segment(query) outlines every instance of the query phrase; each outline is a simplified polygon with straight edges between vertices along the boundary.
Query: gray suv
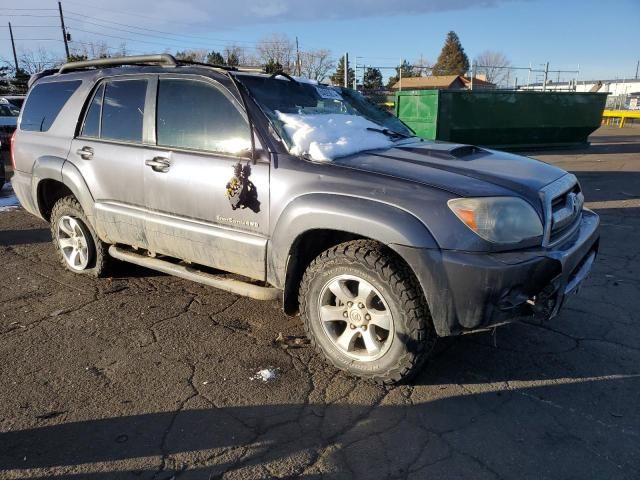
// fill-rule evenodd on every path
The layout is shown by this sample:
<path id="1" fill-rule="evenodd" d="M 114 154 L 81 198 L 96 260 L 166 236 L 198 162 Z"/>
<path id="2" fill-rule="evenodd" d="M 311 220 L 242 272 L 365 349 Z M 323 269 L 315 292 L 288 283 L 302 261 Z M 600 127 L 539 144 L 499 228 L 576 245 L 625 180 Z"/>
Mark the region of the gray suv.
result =
<path id="1" fill-rule="evenodd" d="M 104 275 L 112 257 L 265 301 L 280 298 L 287 314 L 300 314 L 311 342 L 337 367 L 356 375 L 387 383 L 402 381 L 418 370 L 431 351 L 436 338 L 486 329 L 526 316 L 546 320 L 556 315 L 568 294 L 575 292 L 589 271 L 599 248 L 598 216 L 586 208 L 576 176 L 533 159 L 467 145 L 423 141 L 396 118 L 370 103 L 354 90 L 315 84 L 280 73 L 269 75 L 177 61 L 168 54 L 70 63 L 34 78 L 20 116 L 12 153 L 15 165 L 13 187 L 24 208 L 50 223 L 55 248 L 63 266 L 74 273 Z"/>

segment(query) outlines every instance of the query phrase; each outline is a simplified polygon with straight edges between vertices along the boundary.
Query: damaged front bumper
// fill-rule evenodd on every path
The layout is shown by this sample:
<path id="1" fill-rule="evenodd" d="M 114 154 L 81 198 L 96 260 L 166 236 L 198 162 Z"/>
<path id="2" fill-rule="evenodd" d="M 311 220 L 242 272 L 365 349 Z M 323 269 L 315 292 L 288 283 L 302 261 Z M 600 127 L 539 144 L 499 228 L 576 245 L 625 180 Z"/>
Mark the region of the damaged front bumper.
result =
<path id="1" fill-rule="evenodd" d="M 524 316 L 534 316 L 547 320 L 557 315 L 566 297 L 576 292 L 590 271 L 598 251 L 599 237 L 599 216 L 586 208 L 579 227 L 573 235 L 561 244 L 548 249 L 540 248 L 501 253 L 481 254 L 456 251 L 429 250 L 398 246 L 393 246 L 411 266 L 421 284 L 428 302 L 436 331 L 440 336 L 453 335 L 484 328 L 515 320 Z"/>

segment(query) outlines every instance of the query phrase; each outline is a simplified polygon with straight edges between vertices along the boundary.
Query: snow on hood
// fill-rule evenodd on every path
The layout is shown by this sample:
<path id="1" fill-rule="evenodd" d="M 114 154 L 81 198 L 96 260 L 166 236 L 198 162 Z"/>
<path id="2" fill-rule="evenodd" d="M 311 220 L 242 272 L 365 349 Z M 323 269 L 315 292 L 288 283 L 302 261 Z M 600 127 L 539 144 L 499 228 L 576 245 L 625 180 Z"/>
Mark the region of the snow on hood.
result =
<path id="1" fill-rule="evenodd" d="M 394 145 L 390 138 L 379 132 L 368 131 L 367 128 L 383 129 L 383 127 L 360 116 L 343 114 L 287 114 L 276 111 L 279 120 L 283 122 L 285 130 L 292 142 L 290 153 L 294 155 L 309 155 L 313 160 L 328 161 L 365 150 L 389 148 Z"/>

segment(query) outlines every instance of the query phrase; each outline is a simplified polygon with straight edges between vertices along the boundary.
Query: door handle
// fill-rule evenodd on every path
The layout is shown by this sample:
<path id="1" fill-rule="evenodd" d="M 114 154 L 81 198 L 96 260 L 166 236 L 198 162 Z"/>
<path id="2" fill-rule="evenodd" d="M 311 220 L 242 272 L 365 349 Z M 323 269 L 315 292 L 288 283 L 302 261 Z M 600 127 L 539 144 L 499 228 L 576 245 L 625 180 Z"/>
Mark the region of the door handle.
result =
<path id="1" fill-rule="evenodd" d="M 90 147 L 86 146 L 84 146 L 76 151 L 77 155 L 81 157 L 81 158 L 85 160 L 89 160 L 93 157 L 94 153 L 94 149 Z"/>
<path id="2" fill-rule="evenodd" d="M 162 157 L 154 157 L 153 159 L 149 159 L 145 160 L 145 165 L 151 167 L 154 171 L 158 172 L 165 173 L 169 170 L 171 164 L 170 163 L 169 159 Z"/>

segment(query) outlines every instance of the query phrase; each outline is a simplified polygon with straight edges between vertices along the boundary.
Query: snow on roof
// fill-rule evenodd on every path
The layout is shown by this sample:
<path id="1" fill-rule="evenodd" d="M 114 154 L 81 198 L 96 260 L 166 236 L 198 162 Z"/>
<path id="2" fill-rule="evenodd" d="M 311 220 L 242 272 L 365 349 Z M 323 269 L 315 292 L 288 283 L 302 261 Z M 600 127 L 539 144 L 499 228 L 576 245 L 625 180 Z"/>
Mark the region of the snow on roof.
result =
<path id="1" fill-rule="evenodd" d="M 278 118 L 283 122 L 284 128 L 292 142 L 290 153 L 294 155 L 309 155 L 313 160 L 328 161 L 365 150 L 389 148 L 394 145 L 391 139 L 379 132 L 367 130 L 367 128 L 383 129 L 383 127 L 360 116 L 343 114 L 289 114 L 276 111 Z"/>

